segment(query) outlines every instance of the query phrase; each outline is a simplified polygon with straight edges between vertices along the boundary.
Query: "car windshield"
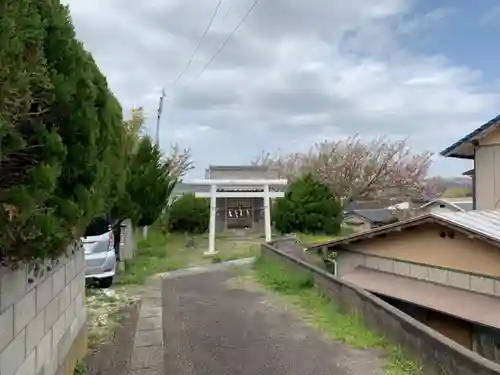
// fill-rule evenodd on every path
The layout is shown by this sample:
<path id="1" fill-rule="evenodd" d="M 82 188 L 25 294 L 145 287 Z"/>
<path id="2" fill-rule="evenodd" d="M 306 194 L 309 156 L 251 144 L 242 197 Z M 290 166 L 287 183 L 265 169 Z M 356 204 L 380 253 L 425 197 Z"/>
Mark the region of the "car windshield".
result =
<path id="1" fill-rule="evenodd" d="M 110 222 L 109 221 L 106 217 L 100 217 L 93 220 L 92 221 L 87 227 L 85 233 L 85 237 L 90 236 L 96 236 L 101 235 L 109 231 Z"/>

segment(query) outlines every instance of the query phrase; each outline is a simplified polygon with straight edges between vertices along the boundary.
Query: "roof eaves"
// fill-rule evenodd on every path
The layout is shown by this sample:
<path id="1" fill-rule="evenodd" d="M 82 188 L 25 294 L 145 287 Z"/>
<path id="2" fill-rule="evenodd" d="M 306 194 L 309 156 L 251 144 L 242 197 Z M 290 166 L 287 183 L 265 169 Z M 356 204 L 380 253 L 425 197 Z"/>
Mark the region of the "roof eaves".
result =
<path id="1" fill-rule="evenodd" d="M 476 129 L 453 144 L 441 152 L 440 153 L 441 156 L 467 159 L 471 159 L 471 156 L 466 155 L 462 155 L 456 152 L 458 147 L 465 143 L 470 142 L 476 139 L 478 135 L 489 129 L 490 127 L 497 126 L 500 121 L 500 114 L 498 116 L 492 119 L 483 125 Z"/>
<path id="2" fill-rule="evenodd" d="M 500 222 L 499 211 L 491 210 L 484 210 L 482 211 L 468 211 L 452 214 L 440 213 L 433 214 L 437 221 L 443 223 L 447 223 L 455 227 L 467 231 L 475 236 L 480 237 L 496 246 L 500 246 L 500 233 L 497 229 Z M 496 232 L 487 229 L 488 226 L 495 229 Z M 477 225 L 478 220 L 480 222 L 479 226 L 474 227 L 474 221 Z M 464 217 L 468 220 L 466 222 L 462 221 Z"/>
<path id="3" fill-rule="evenodd" d="M 456 209 L 457 211 L 461 212 L 465 212 L 465 210 L 456 204 L 452 202 L 447 201 L 443 201 L 444 203 L 445 204 L 446 204 Z"/>
<path id="4" fill-rule="evenodd" d="M 312 246 L 310 249 L 316 249 L 324 246 L 331 247 L 336 247 L 340 245 L 345 245 L 350 243 L 375 237 L 394 231 L 399 231 L 406 228 L 420 225 L 431 222 L 436 222 L 442 225 L 469 235 L 480 238 L 485 241 L 495 246 L 500 246 L 500 237 L 493 236 L 486 232 L 455 221 L 439 214 L 429 213 L 395 223 L 386 225 L 364 232 L 351 235 L 343 238 Z M 458 212 L 459 216 L 468 212 Z"/>
<path id="5" fill-rule="evenodd" d="M 428 222 L 433 220 L 435 218 L 430 214 L 425 214 L 405 220 L 394 223 L 389 224 L 379 227 L 360 233 L 353 234 L 349 236 L 319 244 L 314 245 L 309 249 L 315 249 L 320 248 L 324 246 L 337 246 L 337 245 L 350 243 L 356 241 L 374 237 L 389 232 L 393 230 L 399 230 L 405 227 L 410 226 L 415 224 L 418 225 L 422 223 Z"/>

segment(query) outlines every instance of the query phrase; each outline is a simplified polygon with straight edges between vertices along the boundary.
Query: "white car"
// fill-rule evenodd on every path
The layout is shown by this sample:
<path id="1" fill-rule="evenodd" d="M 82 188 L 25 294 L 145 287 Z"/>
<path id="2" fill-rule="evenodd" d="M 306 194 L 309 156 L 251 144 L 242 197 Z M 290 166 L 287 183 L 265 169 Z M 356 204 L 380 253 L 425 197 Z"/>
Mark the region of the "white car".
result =
<path id="1" fill-rule="evenodd" d="M 108 288 L 112 285 L 116 270 L 116 264 L 115 241 L 112 228 L 108 219 L 104 218 L 97 218 L 87 227 L 85 237 L 81 238 L 85 253 L 85 260 L 86 264 L 85 275 L 87 283 L 92 284 L 96 284 L 102 288 Z"/>

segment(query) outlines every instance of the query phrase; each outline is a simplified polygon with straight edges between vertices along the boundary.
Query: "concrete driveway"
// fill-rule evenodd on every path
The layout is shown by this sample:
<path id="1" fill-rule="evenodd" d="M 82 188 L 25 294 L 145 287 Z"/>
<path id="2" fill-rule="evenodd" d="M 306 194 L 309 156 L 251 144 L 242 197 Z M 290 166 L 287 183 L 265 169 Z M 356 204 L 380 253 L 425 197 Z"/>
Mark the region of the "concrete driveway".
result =
<path id="1" fill-rule="evenodd" d="M 381 368 L 381 361 L 375 352 L 350 349 L 339 343 L 329 342 L 313 329 L 306 325 L 275 298 L 263 291 L 232 287 L 227 282 L 232 276 L 230 269 L 221 271 L 163 280 L 163 321 L 165 360 L 164 368 L 166 375 L 356 375 L 380 375 L 385 373 Z"/>

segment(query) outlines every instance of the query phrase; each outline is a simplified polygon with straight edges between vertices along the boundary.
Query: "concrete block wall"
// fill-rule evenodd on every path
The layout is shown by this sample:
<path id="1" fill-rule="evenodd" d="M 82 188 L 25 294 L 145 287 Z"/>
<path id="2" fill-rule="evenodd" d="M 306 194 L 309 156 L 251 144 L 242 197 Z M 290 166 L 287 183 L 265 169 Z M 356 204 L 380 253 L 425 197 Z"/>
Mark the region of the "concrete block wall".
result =
<path id="1" fill-rule="evenodd" d="M 124 220 L 124 230 L 122 231 L 120 248 L 121 254 L 121 259 L 127 261 L 125 260 L 130 260 L 134 258 L 137 246 L 137 241 L 134 228 L 130 220 Z"/>
<path id="2" fill-rule="evenodd" d="M 338 276 L 341 277 L 359 266 L 363 266 L 385 272 L 393 273 L 402 276 L 411 277 L 420 280 L 453 287 L 493 296 L 500 297 L 500 279 L 498 279 L 486 276 L 476 275 L 461 271 L 441 268 L 380 257 L 373 256 L 352 252 L 339 253 L 337 260 L 338 266 Z"/>
<path id="3" fill-rule="evenodd" d="M 84 301 L 85 291 L 84 251 L 80 243 L 72 244 L 66 254 L 58 259 L 36 264 L 25 265 L 15 270 L 0 267 L 0 375 L 47 375 L 72 374 L 76 360 L 82 357 L 86 350 L 86 332 L 85 328 L 86 312 Z"/>

